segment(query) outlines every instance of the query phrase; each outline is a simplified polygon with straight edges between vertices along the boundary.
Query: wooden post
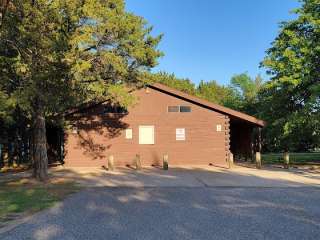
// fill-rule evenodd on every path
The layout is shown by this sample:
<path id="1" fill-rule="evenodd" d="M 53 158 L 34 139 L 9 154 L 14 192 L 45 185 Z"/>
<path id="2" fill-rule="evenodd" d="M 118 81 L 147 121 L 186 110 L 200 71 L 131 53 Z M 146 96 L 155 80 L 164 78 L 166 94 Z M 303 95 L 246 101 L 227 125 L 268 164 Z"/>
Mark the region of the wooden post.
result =
<path id="1" fill-rule="evenodd" d="M 141 170 L 142 168 L 140 159 L 140 155 L 138 154 L 136 154 L 135 160 L 136 170 Z"/>
<path id="2" fill-rule="evenodd" d="M 284 152 L 283 158 L 284 162 L 284 167 L 285 169 L 289 169 L 290 162 L 289 159 L 289 152 L 285 151 L 287 152 Z"/>
<path id="3" fill-rule="evenodd" d="M 230 151 L 229 156 L 229 162 L 228 160 L 229 164 L 229 168 L 232 168 L 234 165 L 234 160 L 233 155 Z"/>
<path id="4" fill-rule="evenodd" d="M 259 126 L 258 131 L 258 152 L 261 152 L 262 148 L 261 141 L 262 143 L 261 138 L 261 129 Z"/>
<path id="5" fill-rule="evenodd" d="M 253 127 L 251 131 L 250 147 L 250 151 L 251 157 L 250 155 L 251 159 L 250 158 L 252 164 L 253 162 L 254 164 L 255 158 L 255 137 L 254 139 L 255 134 L 255 130 Z"/>
<path id="6" fill-rule="evenodd" d="M 257 145 L 258 150 L 255 155 L 255 160 L 257 169 L 261 169 L 262 165 L 261 158 L 261 147 L 262 149 L 261 144 L 261 129 L 259 126 L 258 131 L 258 140 L 257 138 L 258 142 L 258 147 Z"/>
<path id="7" fill-rule="evenodd" d="M 108 170 L 110 171 L 114 171 L 114 156 L 112 155 L 110 155 L 108 159 Z"/>
<path id="8" fill-rule="evenodd" d="M 256 152 L 255 157 L 256 165 L 257 169 L 261 169 L 262 165 L 261 158 L 261 153 L 260 152 Z"/>
<path id="9" fill-rule="evenodd" d="M 164 170 L 168 170 L 168 154 L 164 154 L 163 159 L 163 168 Z"/>

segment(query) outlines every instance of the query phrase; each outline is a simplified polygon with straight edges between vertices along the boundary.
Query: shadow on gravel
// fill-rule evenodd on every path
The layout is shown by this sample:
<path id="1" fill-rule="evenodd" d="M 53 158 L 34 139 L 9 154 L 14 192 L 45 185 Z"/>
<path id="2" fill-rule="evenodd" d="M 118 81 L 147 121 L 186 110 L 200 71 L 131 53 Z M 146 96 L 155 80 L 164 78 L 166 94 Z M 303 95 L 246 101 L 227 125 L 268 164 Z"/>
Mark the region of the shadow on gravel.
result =
<path id="1" fill-rule="evenodd" d="M 60 206 L 35 216 L 34 219 L 1 236 L 2 240 L 13 239 L 44 239 L 48 240 L 59 239 L 317 239 L 320 233 L 320 211 L 317 207 L 320 197 L 318 190 L 307 188 L 286 189 L 230 188 L 207 188 L 203 187 L 187 188 L 180 187 L 176 188 L 130 188 L 121 187 L 117 188 L 93 188 L 76 194 L 64 201 Z"/>
<path id="2" fill-rule="evenodd" d="M 320 198 L 320 189 L 314 188 L 306 188 L 312 184 L 305 184 L 292 180 L 279 180 L 228 169 L 206 169 L 194 167 L 189 169 L 183 168 L 170 168 L 168 172 L 157 168 L 147 168 L 140 171 L 129 169 L 124 169 L 111 173 L 100 169 L 93 172 L 69 169 L 51 170 L 52 178 L 63 178 L 76 181 L 91 188 L 75 194 L 68 198 L 58 206 L 35 215 L 32 219 L 7 232 L 0 235 L 0 239 L 4 240 L 15 239 L 145 239 L 231 239 L 317 239 L 320 234 L 320 209 L 318 205 Z M 259 183 L 266 187 L 260 188 Z M 263 169 L 267 172 L 273 170 Z M 292 186 L 298 188 L 286 188 Z"/>
<path id="3" fill-rule="evenodd" d="M 205 187 L 313 187 L 320 186 L 320 176 L 316 174 L 311 174 L 308 172 L 299 172 L 291 170 L 290 171 L 273 168 L 266 168 L 262 170 L 248 169 L 243 167 L 231 169 L 212 167 L 191 167 L 187 168 L 177 167 L 171 167 L 167 172 L 157 167 L 148 168 L 138 171 L 131 168 L 120 168 L 113 172 L 109 172 L 105 168 L 89 170 L 84 168 L 76 169 L 69 168 L 52 171 L 52 176 L 62 178 L 69 180 L 73 180 L 84 186 L 91 187 L 99 187 L 103 186 L 114 187 L 199 187 L 207 186 Z"/>

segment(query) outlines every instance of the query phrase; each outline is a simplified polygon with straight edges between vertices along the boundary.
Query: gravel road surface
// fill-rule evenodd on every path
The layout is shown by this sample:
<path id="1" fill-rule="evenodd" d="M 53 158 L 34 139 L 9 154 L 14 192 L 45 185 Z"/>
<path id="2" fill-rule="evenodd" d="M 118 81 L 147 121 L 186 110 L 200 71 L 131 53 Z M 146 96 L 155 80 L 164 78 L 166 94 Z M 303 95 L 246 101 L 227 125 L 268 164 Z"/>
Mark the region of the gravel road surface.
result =
<path id="1" fill-rule="evenodd" d="M 70 239 L 74 240 L 91 239 L 110 239 L 114 240 L 121 239 L 137 239 L 141 240 L 166 239 L 216 239 L 220 240 L 229 239 L 278 239 L 316 239 L 320 239 L 320 188 L 261 188 L 251 187 L 243 188 L 221 187 L 155 187 L 135 188 L 117 187 L 115 188 L 92 188 L 78 193 L 68 198 L 60 205 L 35 215 L 31 219 L 0 235 L 1 240 L 37 239 L 54 240 Z"/>

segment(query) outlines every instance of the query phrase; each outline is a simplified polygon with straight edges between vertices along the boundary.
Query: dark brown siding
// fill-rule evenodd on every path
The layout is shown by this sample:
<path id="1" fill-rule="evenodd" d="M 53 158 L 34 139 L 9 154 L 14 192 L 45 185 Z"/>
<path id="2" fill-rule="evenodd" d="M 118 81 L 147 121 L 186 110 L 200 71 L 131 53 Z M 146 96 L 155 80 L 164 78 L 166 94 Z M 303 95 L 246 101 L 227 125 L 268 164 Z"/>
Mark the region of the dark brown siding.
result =
<path id="1" fill-rule="evenodd" d="M 134 158 L 136 154 L 141 154 L 141 161 L 143 165 L 149 165 L 153 164 L 162 165 L 162 154 L 169 154 L 169 164 L 175 165 L 192 164 L 207 164 L 211 163 L 215 165 L 227 166 L 226 158 L 229 152 L 229 118 L 225 115 L 199 106 L 158 91 L 159 90 L 149 88 L 148 91 L 142 89 L 135 92 L 139 100 L 136 105 L 128 109 L 129 114 L 125 115 L 113 114 L 103 114 L 102 106 L 98 106 L 87 111 L 82 114 L 74 114 L 69 121 L 78 127 L 78 133 L 72 133 L 72 130 L 66 132 L 66 153 L 65 162 L 67 166 L 99 166 L 106 165 L 108 156 L 113 153 L 115 162 L 118 165 L 132 164 Z M 155 129 L 155 145 L 139 145 L 139 125 L 154 125 Z M 191 106 L 193 112 L 187 113 L 167 113 L 167 107 L 173 105 L 182 105 Z M 176 128 L 185 128 L 186 134 L 186 141 L 176 141 Z M 125 139 L 124 129 L 133 128 L 133 139 Z M 217 133 L 216 126 L 218 124 L 222 125 L 222 131 Z"/>

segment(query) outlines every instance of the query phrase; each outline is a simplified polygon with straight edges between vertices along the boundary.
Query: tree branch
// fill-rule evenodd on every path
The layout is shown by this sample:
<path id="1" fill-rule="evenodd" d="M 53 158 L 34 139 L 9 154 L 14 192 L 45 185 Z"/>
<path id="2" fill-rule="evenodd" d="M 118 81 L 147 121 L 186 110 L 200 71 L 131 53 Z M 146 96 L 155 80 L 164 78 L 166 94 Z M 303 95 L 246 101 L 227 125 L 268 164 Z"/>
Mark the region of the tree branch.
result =
<path id="1" fill-rule="evenodd" d="M 5 18 L 5 13 L 6 15 L 7 10 L 10 0 L 1 0 L 0 11 L 0 28 L 2 27 L 4 18 Z"/>

